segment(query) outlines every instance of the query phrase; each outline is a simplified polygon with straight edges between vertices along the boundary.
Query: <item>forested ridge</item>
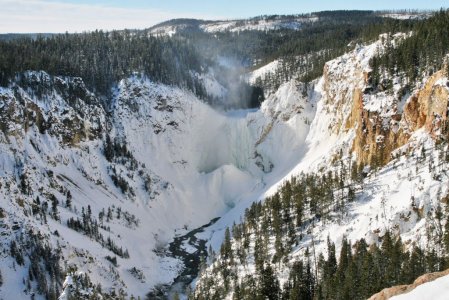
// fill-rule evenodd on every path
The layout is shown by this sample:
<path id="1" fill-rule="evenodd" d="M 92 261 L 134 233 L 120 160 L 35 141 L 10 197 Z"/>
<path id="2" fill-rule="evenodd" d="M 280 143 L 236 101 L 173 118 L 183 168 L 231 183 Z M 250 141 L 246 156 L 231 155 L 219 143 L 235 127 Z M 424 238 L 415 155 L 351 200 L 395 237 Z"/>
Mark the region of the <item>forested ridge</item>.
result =
<path id="1" fill-rule="evenodd" d="M 380 33 L 388 31 L 408 31 L 416 21 L 406 21 L 380 17 L 378 13 L 371 11 L 316 12 L 317 21 L 302 23 L 300 30 L 283 29 L 266 31 L 246 30 L 239 32 L 218 32 L 211 34 L 198 30 L 182 30 L 172 37 L 153 35 L 147 30 L 128 30 L 107 32 L 99 31 L 74 34 L 6 35 L 0 41 L 0 84 L 6 86 L 16 75 L 29 70 L 42 70 L 54 76 L 64 76 L 81 77 L 89 89 L 107 97 L 111 95 L 111 88 L 120 80 L 137 72 L 149 77 L 153 81 L 189 89 L 201 98 L 205 99 L 209 98 L 203 84 L 194 73 L 199 74 L 207 72 L 208 67 L 216 68 L 219 82 L 226 86 L 226 80 L 218 76 L 224 70 L 217 61 L 221 57 L 233 58 L 241 63 L 243 71 L 281 58 L 282 66 L 274 77 L 258 83 L 259 89 L 263 85 L 274 89 L 287 80 L 299 76 L 300 81 L 309 81 L 320 76 L 325 62 L 340 55 L 348 50 L 348 44 L 353 41 L 365 41 L 376 37 Z M 190 24 L 199 25 L 200 20 L 170 20 L 168 24 Z M 264 16 L 260 19 L 281 18 L 278 16 Z M 243 96 L 251 97 L 250 91 Z M 256 17 L 253 22 L 258 21 Z"/>
<path id="2" fill-rule="evenodd" d="M 373 69 L 371 76 L 373 88 L 392 88 L 392 83 L 388 78 L 392 76 L 397 76 L 407 79 L 409 85 L 413 85 L 417 80 L 421 80 L 424 76 L 428 76 L 441 69 L 449 51 L 449 10 L 441 10 L 428 19 L 418 22 L 410 28 L 412 35 L 401 43 L 397 47 L 389 49 L 383 54 L 371 60 L 371 65 Z"/>
<path id="3" fill-rule="evenodd" d="M 245 30 L 237 32 L 231 32 L 227 31 L 217 32 L 212 35 L 198 30 L 183 30 L 178 34 L 189 40 L 194 40 L 199 52 L 211 58 L 221 55 L 233 57 L 241 62 L 245 67 L 256 68 L 277 59 L 281 59 L 281 65 L 274 76 L 262 79 L 257 84 L 275 90 L 280 84 L 293 78 L 297 78 L 301 81 L 308 82 L 318 77 L 322 74 L 323 67 L 326 62 L 345 53 L 358 42 L 362 43 L 379 38 L 379 34 L 387 32 L 409 32 L 417 20 L 400 20 L 382 17 L 379 12 L 371 11 L 326 11 L 310 14 L 316 17 L 316 21 L 301 23 L 300 30 L 281 29 L 266 31 Z M 279 16 L 262 16 L 267 20 L 272 19 Z"/>
<path id="4" fill-rule="evenodd" d="M 89 88 L 103 95 L 109 95 L 111 87 L 118 81 L 137 72 L 143 73 L 153 81 L 185 87 L 202 95 L 202 87 L 196 77 L 191 75 L 192 71 L 201 72 L 201 65 L 200 57 L 189 43 L 176 38 L 156 37 L 150 36 L 141 31 L 124 31 L 108 32 L 99 31 L 77 34 L 63 34 L 46 37 L 40 36 L 34 39 L 27 37 L 0 42 L 0 84 L 5 85 L 18 73 L 30 70 L 42 70 L 56 76 L 70 76 L 81 77 Z"/>

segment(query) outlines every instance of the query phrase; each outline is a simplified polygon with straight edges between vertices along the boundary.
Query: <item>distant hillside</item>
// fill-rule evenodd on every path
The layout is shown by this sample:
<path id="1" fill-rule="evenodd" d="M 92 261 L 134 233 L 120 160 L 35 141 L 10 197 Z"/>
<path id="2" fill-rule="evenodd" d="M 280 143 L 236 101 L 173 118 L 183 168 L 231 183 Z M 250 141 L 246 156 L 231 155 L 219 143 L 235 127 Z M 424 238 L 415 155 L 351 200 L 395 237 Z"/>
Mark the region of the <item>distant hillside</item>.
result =
<path id="1" fill-rule="evenodd" d="M 52 36 L 55 34 L 47 33 L 29 33 L 21 34 L 13 33 L 9 33 L 7 34 L 0 34 L 0 41 L 8 41 L 17 39 L 28 38 L 35 40 L 36 39 L 39 37 L 42 37 L 47 38 Z"/>

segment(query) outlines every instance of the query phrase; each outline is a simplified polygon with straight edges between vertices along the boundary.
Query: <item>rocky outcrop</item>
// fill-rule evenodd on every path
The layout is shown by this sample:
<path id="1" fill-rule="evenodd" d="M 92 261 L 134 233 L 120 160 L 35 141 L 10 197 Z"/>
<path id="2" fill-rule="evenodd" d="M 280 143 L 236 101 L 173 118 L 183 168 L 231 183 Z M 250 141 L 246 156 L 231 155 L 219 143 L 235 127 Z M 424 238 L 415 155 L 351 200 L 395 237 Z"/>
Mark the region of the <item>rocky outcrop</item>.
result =
<path id="1" fill-rule="evenodd" d="M 388 288 L 384 289 L 380 292 L 370 297 L 369 300 L 384 300 L 392 298 L 392 297 L 411 292 L 412 290 L 421 285 L 435 280 L 439 278 L 444 276 L 449 275 L 449 269 L 441 272 L 438 272 L 425 274 L 417 278 L 412 284 L 408 285 L 401 285 Z"/>
<path id="2" fill-rule="evenodd" d="M 379 112 L 368 110 L 364 108 L 364 95 L 361 90 L 357 90 L 354 94 L 353 105 L 349 125 L 355 127 L 356 133 L 352 148 L 353 152 L 356 152 L 358 163 L 364 165 L 380 166 L 386 163 L 390 160 L 390 155 L 393 150 L 405 144 L 411 136 L 399 127 L 399 122 L 401 121 L 402 115 L 396 111 L 386 117 Z"/>
<path id="3" fill-rule="evenodd" d="M 68 78 L 52 77 L 44 72 L 26 72 L 17 83 L 14 83 L 10 89 L 0 89 L 0 128 L 6 139 L 13 137 L 21 139 L 25 137 L 26 133 L 34 127 L 41 134 L 47 133 L 58 138 L 64 145 L 77 146 L 81 141 L 94 140 L 101 137 L 106 117 L 105 112 L 99 101 L 92 93 L 88 91 L 80 78 Z"/>
<path id="4" fill-rule="evenodd" d="M 443 72 L 439 71 L 429 78 L 422 87 L 410 96 L 405 104 L 402 113 L 399 108 L 401 99 L 396 98 L 391 107 L 374 110 L 366 108 L 366 97 L 376 97 L 376 95 L 369 95 L 365 94 L 359 89 L 355 89 L 353 93 L 352 106 L 352 110 L 350 115 L 347 120 L 347 128 L 356 128 L 356 133 L 352 149 L 357 155 L 358 164 L 377 166 L 383 165 L 391 159 L 391 153 L 396 149 L 407 143 L 411 135 L 417 130 L 423 128 L 435 137 L 441 134 L 441 125 L 446 123 L 449 97 L 448 81 Z M 386 97 L 382 93 L 379 98 Z"/>
<path id="5" fill-rule="evenodd" d="M 393 47 L 396 41 L 405 38 L 406 34 L 398 34 L 387 39 L 383 38 L 372 44 L 364 47 L 358 47 L 353 51 L 327 63 L 324 68 L 322 78 L 323 82 L 321 91 L 325 117 L 320 120 L 331 134 L 342 135 L 354 130 L 351 151 L 356 154 L 358 164 L 375 167 L 384 165 L 391 160 L 391 153 L 396 149 L 406 144 L 413 133 L 422 127 L 436 139 L 441 133 L 442 124 L 446 124 L 449 94 L 447 74 L 442 71 L 438 71 L 424 81 L 420 87 L 410 87 L 408 82 L 400 76 L 386 76 L 378 87 L 372 87 L 370 82 L 371 70 L 369 63 L 370 59 L 378 53 L 382 53 L 387 46 L 388 40 Z"/>
<path id="6" fill-rule="evenodd" d="M 449 97 L 448 80 L 444 75 L 443 71 L 439 71 L 429 78 L 422 89 L 420 90 L 411 97 L 405 107 L 403 119 L 407 127 L 413 131 L 423 127 L 424 126 L 427 131 L 433 134 L 438 134 L 439 129 L 442 122 L 446 121 L 447 117 L 448 103 Z"/>

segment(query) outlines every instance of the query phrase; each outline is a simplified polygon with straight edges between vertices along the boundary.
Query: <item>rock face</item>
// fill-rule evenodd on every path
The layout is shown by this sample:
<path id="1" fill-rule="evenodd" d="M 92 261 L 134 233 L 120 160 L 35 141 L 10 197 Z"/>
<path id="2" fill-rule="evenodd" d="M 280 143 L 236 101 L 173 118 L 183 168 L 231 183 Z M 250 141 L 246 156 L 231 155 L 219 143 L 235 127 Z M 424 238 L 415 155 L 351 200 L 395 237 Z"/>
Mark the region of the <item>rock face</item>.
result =
<path id="1" fill-rule="evenodd" d="M 421 285 L 435 280 L 439 278 L 444 276 L 449 275 L 449 269 L 441 272 L 438 272 L 425 274 L 417 278 L 413 283 L 414 284 L 396 286 L 382 290 L 382 291 L 371 296 L 368 300 L 386 300 L 399 295 L 411 292 L 412 290 Z"/>
<path id="2" fill-rule="evenodd" d="M 442 123 L 446 122 L 447 118 L 449 94 L 449 82 L 443 71 L 439 71 L 430 77 L 425 83 L 423 88 L 413 95 L 412 95 L 404 109 L 404 122 L 407 126 L 409 128 L 414 131 L 424 126 L 427 131 L 433 134 L 438 134 Z"/>
<path id="3" fill-rule="evenodd" d="M 100 138 L 105 124 L 106 114 L 99 101 L 94 95 L 88 91 L 80 78 L 69 78 L 51 77 L 44 72 L 27 72 L 20 77 L 20 82 L 9 89 L 1 90 L 0 126 L 5 138 L 14 137 L 21 139 L 25 138 L 27 132 L 35 126 L 40 134 L 49 134 L 56 137 L 64 144 L 72 146 L 78 145 L 82 141 L 87 141 Z"/>
<path id="4" fill-rule="evenodd" d="M 359 90 L 354 91 L 353 108 L 351 115 L 356 118 L 351 122 L 357 126 L 356 130 L 357 134 L 353 145 L 353 149 L 357 155 L 358 163 L 367 164 L 382 165 L 391 160 L 391 153 L 396 149 L 404 145 L 408 140 L 412 133 L 422 128 L 433 135 L 435 138 L 441 134 L 441 125 L 446 123 L 449 95 L 449 90 L 447 87 L 448 78 L 444 76 L 442 71 L 439 71 L 425 81 L 423 87 L 419 88 L 407 99 L 402 99 L 394 101 L 394 106 L 387 108 L 391 111 L 386 111 L 383 107 L 381 111 L 375 111 L 365 108 L 365 95 Z M 401 101 L 406 101 L 402 112 L 400 109 Z"/>
<path id="5" fill-rule="evenodd" d="M 388 81 L 393 86 L 388 90 L 382 86 L 375 89 L 370 85 L 370 70 L 369 62 L 372 57 L 378 53 L 382 53 L 389 43 L 394 43 L 406 37 L 402 34 L 398 34 L 388 39 L 382 38 L 373 44 L 363 47 L 358 47 L 353 51 L 327 63 L 324 68 L 322 77 L 321 98 L 325 117 L 320 115 L 321 120 L 332 134 L 341 136 L 351 131 L 355 133 L 352 145 L 352 151 L 357 155 L 357 163 L 364 165 L 381 166 L 391 160 L 391 153 L 406 143 L 414 132 L 422 128 L 431 133 L 435 138 L 442 133 L 440 129 L 446 122 L 449 96 L 448 79 L 444 71 L 438 71 L 415 87 L 407 88 L 407 84 L 402 77 L 384 78 L 386 86 Z"/>
<path id="6" fill-rule="evenodd" d="M 379 41 L 369 46 L 362 47 L 326 64 L 323 73 L 322 98 L 327 120 L 323 120 L 333 134 L 340 135 L 353 130 L 355 134 L 351 150 L 356 154 L 358 163 L 364 165 L 381 166 L 391 160 L 391 153 L 406 143 L 414 132 L 422 128 L 431 133 L 435 138 L 441 134 L 441 128 L 446 122 L 449 96 L 448 79 L 444 71 L 438 71 L 414 88 L 409 88 L 402 78 L 386 78 L 385 82 L 392 82 L 392 88 L 386 90 L 378 89 L 374 90 L 370 83 L 370 72 L 369 61 L 372 56 L 384 50 L 385 42 Z M 395 39 L 402 39 L 403 35 L 397 35 Z"/>

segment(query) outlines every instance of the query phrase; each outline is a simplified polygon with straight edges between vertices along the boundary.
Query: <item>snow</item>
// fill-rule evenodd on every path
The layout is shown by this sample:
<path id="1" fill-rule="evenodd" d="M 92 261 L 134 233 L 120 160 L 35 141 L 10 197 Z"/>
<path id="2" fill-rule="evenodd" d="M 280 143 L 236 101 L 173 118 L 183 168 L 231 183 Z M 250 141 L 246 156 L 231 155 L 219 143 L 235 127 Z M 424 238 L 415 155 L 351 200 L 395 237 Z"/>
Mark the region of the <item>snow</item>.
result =
<path id="1" fill-rule="evenodd" d="M 401 20 L 420 20 L 425 19 L 431 16 L 431 14 L 429 13 L 389 13 L 381 15 L 381 17 L 396 19 Z"/>
<path id="2" fill-rule="evenodd" d="M 250 84 L 255 84 L 257 79 L 259 78 L 264 79 L 268 74 L 273 75 L 277 72 L 276 71 L 280 65 L 281 61 L 279 60 L 275 60 L 247 74 L 247 79 Z"/>
<path id="3" fill-rule="evenodd" d="M 187 252 L 191 254 L 195 253 L 198 250 L 195 247 L 189 244 L 187 243 L 189 242 L 184 242 L 184 243 L 182 248 Z"/>
<path id="4" fill-rule="evenodd" d="M 181 29 L 185 27 L 184 25 L 169 25 L 165 26 L 160 26 L 153 29 L 150 32 L 151 35 L 160 36 L 167 36 L 171 37 L 175 34 Z"/>
<path id="5" fill-rule="evenodd" d="M 210 21 L 204 22 L 198 26 L 198 29 L 211 34 L 228 31 L 231 32 L 239 32 L 247 30 L 264 31 L 284 29 L 295 30 L 299 30 L 302 26 L 302 24 L 316 22 L 319 18 L 313 15 L 309 16 L 286 18 L 279 17 L 281 18 L 267 19 L 268 18 L 251 19 L 225 20 L 219 21 Z M 149 34 L 159 36 L 171 36 L 191 25 L 183 24 L 176 25 L 162 25 L 154 27 Z"/>
<path id="6" fill-rule="evenodd" d="M 260 110 L 240 110 L 223 113 L 217 112 L 191 96 L 177 94 L 168 96 L 175 101 L 169 103 L 180 110 L 174 112 L 180 125 L 177 130 L 169 129 L 149 139 L 136 138 L 152 131 L 148 127 L 150 122 L 166 122 L 166 116 L 159 116 L 153 112 L 142 113 L 138 118 L 120 117 L 125 130 L 125 136 L 132 141 L 131 145 L 138 160 L 152 166 L 152 170 L 163 178 L 167 178 L 174 188 L 164 200 L 151 203 L 152 209 L 158 213 L 165 212 L 164 220 L 155 220 L 151 227 L 160 227 L 159 223 L 173 223 L 175 228 L 180 228 L 186 224 L 192 229 L 206 223 L 214 217 L 222 215 L 231 209 L 247 206 L 255 195 L 260 195 L 266 187 L 270 185 L 289 169 L 300 153 L 309 126 L 306 120 L 313 120 L 314 112 L 313 105 L 302 97 L 298 83 L 292 81 L 283 85 L 275 95 L 265 101 Z M 256 159 L 267 169 L 273 164 L 273 173 L 265 173 L 255 163 Z M 141 100 L 134 98 L 142 109 L 145 105 L 147 96 Z M 146 86 L 159 90 L 165 88 L 146 82 Z M 182 168 L 170 162 L 184 161 Z M 151 115 L 151 121 L 143 119 L 146 115 Z M 141 87 L 141 93 L 145 93 L 145 87 Z M 259 153 L 259 157 L 254 156 L 255 150 Z M 290 147 L 278 147 L 286 144 Z M 169 209 L 175 206 L 178 210 Z M 200 234 L 206 236 L 209 232 Z M 135 89 L 130 86 L 128 90 Z M 133 81 L 131 85 L 137 84 Z"/>
<path id="7" fill-rule="evenodd" d="M 124 134 L 132 143 L 130 144 L 137 159 L 152 167 L 153 171 L 163 178 L 167 178 L 173 188 L 166 197 L 162 194 L 163 200 L 150 203 L 152 211 L 159 215 L 164 211 L 163 220 L 156 218 L 148 228 L 156 228 L 163 224 L 171 224 L 175 228 L 180 228 L 186 225 L 190 228 L 195 228 L 206 223 L 214 217 L 222 215 L 231 209 L 245 206 L 275 180 L 287 171 L 300 154 L 308 126 L 307 119 L 312 120 L 314 113 L 313 105 L 303 99 L 296 82 L 292 81 L 282 86 L 277 94 L 266 100 L 260 110 L 242 110 L 220 113 L 215 111 L 192 96 L 170 92 L 171 105 L 176 108 L 173 113 L 179 125 L 177 130 L 168 127 L 157 135 L 150 134 L 148 139 L 139 138 L 152 131 L 150 125 L 156 122 L 167 123 L 168 116 L 156 114 L 150 107 L 148 111 L 142 111 L 149 96 L 132 99 L 138 102 L 141 112 L 138 118 L 125 117 L 126 111 L 119 120 L 125 129 Z M 165 88 L 146 82 L 140 92 L 145 95 L 147 85 L 149 94 L 155 88 L 159 93 Z M 260 164 L 267 168 L 272 164 L 274 169 L 272 173 L 265 173 L 255 164 L 255 160 L 260 160 Z M 169 236 L 169 232 L 158 232 L 162 236 Z M 126 90 L 133 90 L 134 80 Z M 185 164 L 172 164 L 183 160 Z M 151 119 L 144 120 L 147 115 L 151 115 Z M 254 156 L 255 151 L 259 152 L 259 157 Z M 278 147 L 288 143 L 289 147 Z M 128 99 L 123 93 L 120 97 Z M 170 94 L 165 90 L 164 95 Z M 208 232 L 201 234 L 207 236 Z"/>
<path id="8" fill-rule="evenodd" d="M 272 118 L 270 122 L 265 121 L 258 125 L 260 138 L 259 143 L 256 149 L 263 157 L 267 157 L 275 167 L 270 173 L 263 174 L 258 183 L 252 188 L 247 188 L 245 193 L 240 196 L 240 201 L 230 210 L 225 214 L 213 225 L 197 236 L 208 240 L 213 249 L 218 250 L 224 236 L 224 231 L 227 226 L 231 226 L 235 222 L 240 222 L 245 210 L 255 201 L 263 197 L 269 190 L 273 189 L 279 178 L 289 178 L 286 175 L 302 158 L 307 148 L 305 142 L 307 136 L 309 132 L 310 122 L 315 117 L 316 105 L 314 101 L 317 100 L 316 91 L 311 91 L 312 95 L 307 99 L 304 98 L 301 91 L 302 85 L 294 80 L 292 80 L 282 85 L 277 92 L 269 97 L 262 105 L 261 110 L 253 115 L 249 114 L 247 118 L 253 117 L 250 122 L 252 127 L 263 120 L 254 117 L 263 114 Z M 289 145 L 282 147 L 279 145 Z"/>
<path id="9" fill-rule="evenodd" d="M 311 17 L 309 18 L 297 18 L 290 20 L 277 19 L 271 20 L 266 19 L 254 20 L 241 20 L 221 21 L 200 25 L 200 28 L 204 31 L 210 33 L 222 32 L 224 31 L 237 32 L 247 30 L 253 30 L 264 31 L 282 29 L 298 30 L 301 28 L 301 24 L 307 22 L 314 22 L 318 19 L 315 17 Z"/>
<path id="10" fill-rule="evenodd" d="M 435 86 L 440 86 L 445 88 L 449 90 L 449 81 L 447 77 L 443 77 L 439 79 L 435 82 Z"/>
<path id="11" fill-rule="evenodd" d="M 364 83 L 356 80 L 362 79 L 361 72 L 367 69 L 369 60 L 382 46 L 377 42 L 365 47 L 357 47 L 354 51 L 326 64 L 328 71 L 328 83 L 322 79 L 316 84 L 314 96 L 318 98 L 317 112 L 306 141 L 308 145 L 308 150 L 300 162 L 285 178 L 298 174 L 303 171 L 316 170 L 325 165 L 331 155 L 341 149 L 346 149 L 352 145 L 353 131 L 349 130 L 339 129 L 338 126 L 344 126 L 345 120 L 349 115 L 349 108 L 352 103 L 347 100 L 352 98 L 348 91 L 363 87 Z M 405 192 L 410 193 L 410 187 L 404 188 L 408 184 L 401 182 L 395 187 L 390 187 L 391 182 L 395 182 L 392 178 L 398 175 L 394 172 L 386 173 L 390 175 L 383 181 L 382 177 L 376 179 L 376 184 L 373 184 L 373 190 L 365 189 L 364 194 L 368 197 L 380 196 L 379 190 L 384 191 L 388 197 L 395 197 L 397 191 L 398 198 L 402 199 Z M 372 224 L 354 224 L 347 226 L 334 225 L 342 231 L 339 235 L 331 230 L 322 232 L 322 237 L 324 241 L 328 233 L 332 237 L 340 237 L 352 228 L 359 228 L 361 232 L 349 237 L 354 240 L 359 238 L 368 231 Z M 381 107 L 387 107 L 393 103 L 383 98 L 364 96 L 364 108 L 368 110 L 379 111 Z M 373 199 L 369 202 L 369 206 L 354 212 L 352 220 L 363 221 L 363 216 L 376 211 L 373 207 L 374 203 L 380 204 Z M 273 194 L 284 180 L 282 180 L 268 191 L 267 195 Z M 398 210 L 410 203 L 398 203 Z M 370 107 L 375 100 L 378 107 Z M 342 111 L 341 117 L 336 116 L 337 112 L 339 115 Z M 393 211 L 392 216 L 399 212 Z M 358 79 L 351 82 L 351 78 Z M 384 186 L 380 190 L 378 186 Z M 340 98 L 342 94 L 345 98 Z"/>
<path id="12" fill-rule="evenodd" d="M 449 275 L 447 275 L 430 282 L 422 284 L 411 291 L 407 293 L 389 298 L 392 300 L 420 300 L 425 299 L 440 300 L 444 300 L 448 298 L 449 290 Z"/>
<path id="13" fill-rule="evenodd" d="M 157 254 L 152 250 L 165 248 L 175 235 L 175 231 L 181 228 L 193 229 L 208 223 L 211 219 L 222 215 L 261 194 L 271 184 L 286 173 L 301 152 L 301 147 L 314 112 L 313 105 L 302 96 L 299 83 L 292 81 L 283 85 L 277 94 L 266 100 L 261 109 L 218 112 L 187 91 L 154 83 L 137 75 L 121 81 L 116 88 L 110 111 L 112 121 L 107 132 L 110 136 L 123 141 L 138 163 L 135 170 L 118 163 L 113 164 L 115 170 L 128 183 L 134 194 L 123 194 L 113 183 L 109 175 L 109 164 L 102 153 L 103 142 L 97 138 L 82 140 L 75 146 L 64 144 L 61 136 L 71 131 L 62 124 L 63 119 L 78 118 L 84 122 L 84 127 L 95 129 L 100 124 L 105 124 L 106 112 L 94 104 L 88 105 L 79 98 L 76 110 L 57 92 L 52 90 L 48 97 L 40 98 L 28 91 L 20 90 L 25 102 L 36 104 L 46 120 L 52 115 L 52 127 L 42 135 L 34 125 L 24 132 L 20 123 L 9 122 L 18 133 L 9 135 L 9 143 L 0 143 L 0 161 L 2 181 L 13 184 L 0 186 L 0 198 L 8 199 L 20 189 L 15 182 L 17 157 L 21 158 L 34 193 L 23 198 L 30 202 L 39 195 L 42 200 L 46 197 L 39 192 L 40 185 L 58 198 L 61 223 L 48 217 L 48 225 L 42 224 L 39 218 L 25 217 L 23 211 L 14 200 L 2 206 L 11 221 L 20 220 L 27 226 L 48 234 L 58 230 L 59 236 L 48 235 L 52 245 L 62 245 L 62 254 L 68 265 L 77 265 L 79 271 L 87 272 L 94 283 L 100 283 L 106 291 L 111 287 L 124 288 L 131 295 L 144 297 L 156 284 L 170 284 L 182 268 L 179 260 Z M 110 236 L 118 245 L 129 251 L 130 259 L 117 258 L 117 267 L 112 266 L 105 256 L 116 256 L 93 240 L 67 227 L 67 218 L 79 216 L 81 208 L 89 205 L 95 217 L 103 209 L 114 206 L 135 216 L 139 221 L 139 226 L 127 226 L 123 220 L 114 219 L 108 224 L 110 231 L 101 230 L 104 237 Z M 3 272 L 5 283 L 0 292 L 5 297 L 23 290 L 21 282 L 27 271 L 26 267 L 17 267 L 15 272 Z M 11 89 L 1 88 L 0 95 L 3 106 L 8 107 L 16 101 Z M 64 208 L 65 195 L 61 191 L 62 187 L 72 192 L 73 209 Z M 135 267 L 142 271 L 145 279 L 141 281 L 133 277 L 129 270 Z M 8 259 L 1 263 L 2 270 L 13 270 L 12 260 Z M 151 179 L 150 191 L 144 190 L 144 179 L 148 175 Z M 11 235 L 0 239 L 3 245 L 8 245 Z M 71 78 L 55 78 L 72 85 Z M 213 73 L 203 77 L 213 83 Z M 38 74 L 29 73 L 36 78 L 46 78 Z M 22 111 L 18 108 L 15 113 L 20 116 Z M 52 179 L 46 174 L 53 171 Z"/>
<path id="14" fill-rule="evenodd" d="M 269 154 L 276 152 L 268 146 L 275 145 L 278 150 L 285 152 L 285 148 L 278 145 L 291 145 L 297 141 L 288 136 L 289 125 L 301 140 L 290 160 L 283 154 L 277 156 L 285 158 L 281 163 L 274 158 L 275 164 L 285 166 L 284 171 L 275 170 L 263 177 L 263 187 L 245 195 L 244 199 L 218 221 L 199 236 L 207 239 L 214 250 L 218 251 L 223 239 L 225 228 L 241 221 L 245 211 L 254 202 L 274 194 L 285 181 L 302 173 L 335 170 L 332 163 L 332 157 L 341 151 L 346 162 L 354 158 L 351 153 L 356 128 L 347 128 L 347 121 L 351 114 L 355 90 L 363 91 L 366 86 L 363 74 L 369 70 L 369 59 L 383 50 L 386 42 L 397 43 L 410 34 L 398 34 L 391 37 L 383 35 L 375 43 L 365 46 L 359 45 L 352 51 L 326 64 L 323 77 L 311 83 L 307 98 L 302 104 L 307 104 L 307 108 L 301 112 L 301 116 L 310 120 L 309 126 L 299 126 L 300 118 L 289 119 L 289 113 L 300 108 L 293 98 L 300 99 L 300 95 L 291 92 L 300 90 L 294 81 L 282 85 L 277 92 L 263 103 L 260 111 L 285 121 L 271 129 L 272 134 L 266 140 L 277 139 L 277 142 L 262 145 L 258 151 L 266 149 Z M 399 235 L 406 244 L 424 247 L 432 243 L 427 237 L 429 226 L 434 226 L 431 219 L 439 202 L 439 195 L 445 195 L 448 191 L 449 176 L 443 173 L 441 178 L 436 178 L 429 169 L 430 159 L 437 165 L 438 157 L 433 140 L 426 130 L 422 129 L 413 133 L 408 143 L 397 151 L 409 154 L 394 160 L 377 172 L 372 171 L 364 181 L 363 189 L 358 189 L 356 193 L 356 201 L 347 205 L 343 212 L 333 214 L 330 221 L 324 222 L 319 220 L 304 230 L 304 237 L 289 257 L 290 262 L 304 258 L 305 249 L 313 246 L 317 253 L 326 253 L 328 236 L 335 244 L 338 252 L 344 237 L 353 242 L 363 238 L 369 243 L 377 243 L 388 229 Z M 398 103 L 396 94 L 401 83 L 397 81 L 393 87 L 393 96 L 382 93 L 371 95 L 363 95 L 363 106 L 366 110 L 379 113 L 385 120 L 390 120 L 391 115 L 403 109 L 403 104 Z M 241 279 L 247 274 L 254 273 L 254 265 L 239 266 L 238 273 Z M 280 267 L 281 287 L 288 275 L 288 263 Z M 425 160 L 418 164 L 422 145 L 427 149 Z M 274 253 L 273 243 L 270 243 L 270 253 Z M 377 136 L 379 143 L 385 137 Z M 436 84 L 445 85 L 445 80 Z M 312 234 L 315 240 L 312 245 Z"/>
<path id="15" fill-rule="evenodd" d="M 1 204 L 7 216 L 1 221 L 8 226 L 19 220 L 23 229 L 34 228 L 48 234 L 50 243 L 62 245 L 62 254 L 68 265 L 76 264 L 80 271 L 88 272 L 92 280 L 107 289 L 113 287 L 126 288 L 129 294 L 143 297 L 156 284 L 170 284 L 183 268 L 179 260 L 158 254 L 154 251 L 166 248 L 180 229 L 190 230 L 204 225 L 217 216 L 222 218 L 196 236 L 208 240 L 213 249 L 219 249 L 227 226 L 240 222 L 245 210 L 254 202 L 272 194 L 288 179 L 303 172 L 332 169 L 331 158 L 341 150 L 349 160 L 355 129 L 345 127 L 352 110 L 354 91 L 365 87 L 363 73 L 369 71 L 369 59 L 384 48 L 381 40 L 370 45 L 359 46 L 353 51 L 327 63 L 324 76 L 310 83 L 309 88 L 294 80 L 284 83 L 264 101 L 260 109 L 218 112 L 185 90 L 156 83 L 138 75 L 122 80 L 117 86 L 109 113 L 111 117 L 106 133 L 123 141 L 137 162 L 135 170 L 119 163 L 112 163 L 114 168 L 132 188 L 134 195 L 122 193 L 113 183 L 109 174 L 111 169 L 102 152 L 103 144 L 101 137 L 82 140 L 74 145 L 64 143 L 61 136 L 70 131 L 61 120 L 68 118 L 84 120 L 84 129 L 104 127 L 107 112 L 95 104 L 88 105 L 78 98 L 77 109 L 73 108 L 63 96 L 52 90 L 48 98 L 39 98 L 28 91 L 19 89 L 25 103 L 37 105 L 46 120 L 53 117 L 52 128 L 42 135 L 34 125 L 24 132 L 21 123 L 9 122 L 8 139 L 0 132 L 0 153 L 1 199 L 10 199 Z M 437 192 L 447 193 L 447 177 L 437 182 L 425 165 L 416 171 L 415 158 L 403 156 L 375 174 L 370 174 L 362 191 L 357 192 L 357 200 L 333 223 L 317 222 L 310 232 L 314 234 L 317 251 L 324 252 L 328 235 L 339 246 L 344 236 L 353 241 L 363 237 L 372 243 L 388 229 L 397 228 L 403 239 L 422 245 L 426 244 L 426 220 L 413 213 L 410 199 L 413 194 L 417 207 L 427 215 L 436 204 Z M 61 223 L 49 218 L 48 224 L 42 224 L 38 218 L 29 218 L 14 199 L 20 193 L 16 181 L 18 164 L 27 172 L 34 194 L 24 197 L 27 202 L 35 199 L 41 186 L 64 202 L 63 187 L 70 191 L 79 214 L 82 206 L 90 205 L 95 216 L 103 209 L 113 206 L 133 214 L 140 221 L 138 226 L 125 226 L 124 221 L 115 218 L 107 224 L 111 231 L 102 230 L 104 237 L 110 236 L 130 253 L 130 259 L 117 258 L 118 266 L 114 268 L 105 256 L 113 254 L 91 239 L 66 227 L 67 218 L 76 216 L 75 210 L 59 206 Z M 26 298 L 21 281 L 28 271 L 25 267 L 14 266 L 11 258 L 0 263 L 4 280 L 0 295 L 8 299 L 15 295 Z M 364 96 L 364 108 L 388 116 L 387 107 L 399 106 L 392 95 Z M 417 131 L 406 146 L 416 150 L 418 145 L 425 145 L 427 149 L 433 148 L 432 139 L 423 131 Z M 210 73 L 200 75 L 209 93 L 218 96 L 227 94 Z M 12 89 L 0 88 L 0 109 L 11 108 L 16 101 Z M 274 61 L 250 74 L 252 79 L 275 71 L 280 61 Z M 293 253 L 294 259 L 304 256 L 305 247 L 310 246 L 311 240 L 307 235 Z M 142 272 L 146 280 L 137 280 L 128 271 L 135 266 Z M 0 241 L 5 248 L 13 236 L 0 236 Z M 46 80 L 46 74 L 31 73 L 27 76 Z M 12 120 L 22 120 L 23 112 L 17 109 Z M 224 21 L 219 28 L 207 27 L 211 30 L 230 30 Z M 145 189 L 145 177 L 152 178 L 149 190 Z M 75 79 L 59 78 L 63 83 L 72 84 Z M 186 251 L 191 252 L 194 248 L 184 245 Z M 60 237 L 49 234 L 57 230 Z M 391 40 L 403 38 L 399 35 Z M 47 175 L 51 170 L 53 177 Z"/>
<path id="16" fill-rule="evenodd" d="M 338 217 L 339 222 L 330 222 L 326 225 L 319 222 L 313 230 L 318 252 L 324 252 L 328 235 L 336 244 L 338 249 L 344 236 L 353 242 L 364 237 L 368 244 L 377 242 L 387 229 L 401 234 L 403 241 L 412 241 L 423 248 L 429 241 L 426 240 L 426 222 L 425 218 L 420 219 L 412 207 L 411 196 L 414 197 L 416 206 L 423 211 L 424 216 L 431 212 L 438 204 L 437 194 L 442 187 L 441 193 L 446 194 L 447 188 L 440 181 L 434 180 L 425 162 L 421 168 L 416 173 L 416 165 L 411 161 L 417 158 L 401 157 L 400 161 L 393 161 L 384 168 L 377 174 L 371 174 L 364 186 L 363 190 L 357 193 L 357 201 L 353 204 L 348 206 L 345 215 Z M 419 145 L 424 145 L 429 149 L 433 146 L 431 138 L 423 131 L 419 131 L 411 138 Z M 299 246 L 294 256 L 302 256 L 304 247 L 310 246 L 310 241 Z M 449 178 L 444 177 L 443 182 L 447 182 Z M 430 155 L 436 156 L 436 152 Z"/>
<path id="17" fill-rule="evenodd" d="M 225 87 L 224 87 L 216 80 L 215 75 L 213 69 L 209 69 L 208 73 L 198 74 L 197 76 L 201 79 L 203 84 L 206 89 L 207 94 L 216 98 L 220 99 L 224 99 L 227 95 L 227 91 Z"/>

